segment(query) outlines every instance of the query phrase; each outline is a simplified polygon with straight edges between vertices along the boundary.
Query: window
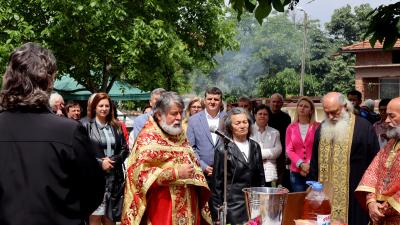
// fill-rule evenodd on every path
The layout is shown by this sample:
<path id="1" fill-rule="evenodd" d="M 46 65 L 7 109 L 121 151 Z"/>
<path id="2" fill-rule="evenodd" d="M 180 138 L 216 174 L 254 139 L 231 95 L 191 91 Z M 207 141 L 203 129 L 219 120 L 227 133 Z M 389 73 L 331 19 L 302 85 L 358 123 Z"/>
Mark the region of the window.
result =
<path id="1" fill-rule="evenodd" d="M 384 79 L 380 79 L 379 90 L 379 97 L 380 99 L 387 98 L 394 98 L 399 96 L 400 94 L 400 85 L 399 78 L 382 78 Z"/>

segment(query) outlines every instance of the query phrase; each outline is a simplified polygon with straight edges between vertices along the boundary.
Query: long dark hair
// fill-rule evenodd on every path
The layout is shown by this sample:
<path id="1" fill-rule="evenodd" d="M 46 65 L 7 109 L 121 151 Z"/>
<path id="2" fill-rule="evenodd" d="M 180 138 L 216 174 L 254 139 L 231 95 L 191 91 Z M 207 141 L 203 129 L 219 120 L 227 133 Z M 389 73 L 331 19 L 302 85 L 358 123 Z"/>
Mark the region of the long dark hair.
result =
<path id="1" fill-rule="evenodd" d="M 53 81 L 57 68 L 55 58 L 51 51 L 34 43 L 27 43 L 16 49 L 12 54 L 11 54 L 7 68 L 3 78 L 3 82 L 2 89 L 0 93 L 0 111 L 17 108 L 42 108 L 48 106 L 49 95 L 52 89 Z"/>
<path id="2" fill-rule="evenodd" d="M 114 116 L 114 106 L 111 100 L 111 99 L 107 93 L 101 92 L 102 93 L 97 93 L 93 99 L 90 106 L 90 113 L 88 113 L 88 117 L 92 119 L 96 117 L 96 108 L 100 101 L 104 99 L 106 99 L 109 101 L 110 107 L 109 113 L 106 117 L 106 122 L 110 124 L 113 127 L 119 129 L 120 127 L 119 123 L 116 120 Z"/>

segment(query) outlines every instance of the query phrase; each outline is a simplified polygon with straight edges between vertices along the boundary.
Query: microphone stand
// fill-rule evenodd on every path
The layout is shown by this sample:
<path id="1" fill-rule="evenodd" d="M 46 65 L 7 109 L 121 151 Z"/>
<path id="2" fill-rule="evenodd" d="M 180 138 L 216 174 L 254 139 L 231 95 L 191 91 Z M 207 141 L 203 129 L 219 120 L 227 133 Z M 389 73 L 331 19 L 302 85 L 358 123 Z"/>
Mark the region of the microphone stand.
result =
<path id="1" fill-rule="evenodd" d="M 228 148 L 229 140 L 228 140 L 224 138 L 224 176 L 223 174 L 224 180 L 224 194 L 223 192 L 224 197 L 224 201 L 222 205 L 222 206 L 219 207 L 219 211 L 220 225 L 226 225 L 227 209 L 227 162 Z"/>
<path id="2" fill-rule="evenodd" d="M 228 145 L 230 142 L 234 143 L 232 139 L 231 138 L 227 136 L 222 132 L 217 129 L 211 129 L 211 133 L 212 132 L 218 135 L 222 138 L 223 138 L 224 144 L 224 191 L 224 201 L 222 205 L 218 209 L 218 215 L 220 223 L 218 224 L 222 225 L 226 225 L 227 209 L 227 161 L 228 149 Z"/>

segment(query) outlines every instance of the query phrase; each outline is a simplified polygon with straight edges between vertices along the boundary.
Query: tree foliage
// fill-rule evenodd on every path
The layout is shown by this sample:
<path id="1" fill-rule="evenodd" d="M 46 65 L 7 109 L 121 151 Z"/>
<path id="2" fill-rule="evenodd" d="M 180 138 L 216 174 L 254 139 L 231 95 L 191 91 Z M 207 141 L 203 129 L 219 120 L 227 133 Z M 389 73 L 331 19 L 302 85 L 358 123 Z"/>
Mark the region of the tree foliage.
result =
<path id="1" fill-rule="evenodd" d="M 360 24 L 352 24 L 356 26 L 361 25 L 357 29 L 364 30 L 363 39 L 369 39 L 372 46 L 374 46 L 377 40 L 383 44 L 383 48 L 388 49 L 392 48 L 400 37 L 400 1 L 392 4 L 380 6 L 368 14 L 363 14 L 365 11 L 361 5 L 359 14 L 356 8 L 356 16 L 361 16 L 365 18 Z M 240 20 L 243 11 L 254 12 L 254 16 L 261 25 L 264 18 L 268 17 L 272 10 L 274 9 L 279 12 L 284 12 L 285 6 L 290 6 L 287 8 L 292 10 L 300 0 L 231 0 L 230 2 L 232 7 L 237 13 L 238 20 Z M 350 21 L 343 21 L 342 26 L 338 27 L 331 26 L 331 29 L 341 31 L 347 30 L 346 34 L 342 32 L 341 35 L 346 35 L 346 41 L 353 40 L 358 34 L 357 30 L 353 30 L 354 26 L 348 26 Z M 343 8 L 341 13 L 350 13 L 348 7 L 344 9 Z M 337 25 L 341 25 L 340 21 L 336 21 Z M 367 31 L 363 29 L 367 27 Z"/>
<path id="2" fill-rule="evenodd" d="M 355 88 L 354 70 L 348 68 L 354 65 L 355 61 L 355 57 L 343 56 L 338 56 L 333 59 L 330 72 L 326 74 L 321 83 L 321 89 L 328 91 L 335 91 L 345 93 L 349 92 Z"/>
<path id="3" fill-rule="evenodd" d="M 267 17 L 271 13 L 272 9 L 274 9 L 279 12 L 284 12 L 285 6 L 290 6 L 288 7 L 293 9 L 293 7 L 300 1 L 298 0 L 230 0 L 230 4 L 231 4 L 233 9 L 237 12 L 237 16 L 238 20 L 240 20 L 243 13 L 245 11 L 252 13 L 254 12 L 255 17 L 261 26 L 262 22 L 263 24 L 263 19 Z"/>
<path id="4" fill-rule="evenodd" d="M 221 88 L 228 97 L 234 99 L 240 96 L 253 96 L 266 97 L 276 92 L 280 92 L 288 96 L 299 95 L 300 73 L 304 27 L 301 22 L 293 21 L 286 13 L 274 13 L 267 18 L 260 27 L 252 14 L 243 13 L 241 20 L 237 22 L 237 39 L 240 44 L 240 51 L 228 51 L 223 55 L 215 56 L 218 65 L 208 76 L 197 72 L 192 81 L 197 94 L 201 93 L 205 86 L 215 85 Z M 347 56 L 336 56 L 340 47 L 344 45 L 353 43 L 357 38 L 361 38 L 366 26 L 365 17 L 372 9 L 366 4 L 350 8 L 346 6 L 335 11 L 329 24 L 329 29 L 321 29 L 319 21 L 308 21 L 307 28 L 307 47 L 305 57 L 306 65 L 305 69 L 304 90 L 304 95 L 322 95 L 330 91 L 346 92 L 354 88 L 354 57 Z M 235 20 L 237 18 L 229 18 Z"/>
<path id="5" fill-rule="evenodd" d="M 367 30 L 368 22 L 367 17 L 373 10 L 369 4 L 363 4 L 359 6 L 355 6 L 353 10 L 351 6 L 347 5 L 338 9 L 335 9 L 333 15 L 332 13 L 331 21 L 326 24 L 326 27 L 330 35 L 337 41 L 342 42 L 341 44 L 345 45 L 356 42 L 362 40 L 363 35 L 365 34 Z"/>
<path id="6" fill-rule="evenodd" d="M 261 77 L 265 78 L 271 75 L 274 75 L 287 67 L 300 68 L 301 45 L 302 41 L 302 35 L 301 30 L 295 27 L 286 14 L 275 15 L 268 18 L 268 22 L 259 27 L 256 20 L 249 14 L 244 14 L 241 21 L 237 24 L 238 33 L 237 38 L 240 44 L 240 51 L 229 51 L 223 55 L 219 55 L 215 58 L 219 65 L 210 73 L 211 82 L 220 87 L 227 95 L 241 95 L 254 96 L 258 93 L 257 88 L 257 79 Z M 198 83 L 193 83 L 193 85 L 203 84 L 208 82 L 200 82 Z M 236 20 L 234 17 L 230 19 Z"/>
<path id="7" fill-rule="evenodd" d="M 400 2 L 395 3 L 386 6 L 382 5 L 377 8 L 369 14 L 369 21 L 368 29 L 364 37 L 366 38 L 370 37 L 370 42 L 373 47 L 377 41 L 383 43 L 383 48 L 386 49 L 392 48 L 400 37 L 400 28 L 399 30 L 400 24 L 399 25 L 400 17 Z"/>
<path id="8" fill-rule="evenodd" d="M 274 76 L 267 78 L 269 79 L 259 78 L 258 81 L 259 85 L 258 88 L 260 96 L 270 96 L 274 93 L 280 93 L 286 97 L 295 96 L 299 96 L 300 84 L 299 82 L 300 78 L 300 73 L 296 72 L 293 68 L 285 68 L 283 71 L 279 72 Z M 316 96 L 321 94 L 320 86 L 319 82 L 316 77 L 305 73 L 304 80 L 304 94 L 308 96 Z"/>
<path id="9" fill-rule="evenodd" d="M 199 0 L 191 1 L 159 1 L 147 0 L 141 1 L 117 0 L 68 0 L 55 1 L 45 0 L 32 0 L 28 2 L 20 0 L 4 0 L 0 6 L 0 63 L 5 64 L 10 50 L 27 41 L 39 42 L 53 50 L 58 60 L 59 74 L 68 74 L 89 90 L 93 92 L 108 91 L 115 80 L 122 80 L 146 90 L 161 86 L 171 90 L 179 90 L 188 88 L 186 74 L 195 67 L 210 69 L 214 64 L 213 56 L 225 48 L 230 49 L 235 46 L 233 24 L 229 21 L 224 20 L 225 13 L 223 1 L 216 0 L 204 1 Z"/>

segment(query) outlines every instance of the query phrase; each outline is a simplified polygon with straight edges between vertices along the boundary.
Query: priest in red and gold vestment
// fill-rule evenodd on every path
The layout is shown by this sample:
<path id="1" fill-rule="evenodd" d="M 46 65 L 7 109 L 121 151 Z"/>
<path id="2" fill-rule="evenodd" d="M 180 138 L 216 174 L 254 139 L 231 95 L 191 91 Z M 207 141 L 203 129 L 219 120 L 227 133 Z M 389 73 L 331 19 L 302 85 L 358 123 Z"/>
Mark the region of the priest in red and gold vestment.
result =
<path id="1" fill-rule="evenodd" d="M 389 126 L 389 130 L 387 131 L 387 135 L 390 140 L 386 146 L 376 156 L 366 171 L 356 190 L 356 197 L 360 202 L 368 211 L 373 224 L 386 225 L 396 225 L 400 224 L 400 140 L 400 98 L 393 99 L 388 105 L 387 110 L 388 115 L 386 122 Z"/>
<path id="2" fill-rule="evenodd" d="M 124 203 L 121 222 L 122 225 L 137 225 L 141 224 L 162 225 L 194 225 L 211 224 L 211 218 L 207 202 L 210 196 L 210 191 L 202 171 L 198 163 L 194 152 L 191 147 L 181 126 L 184 104 L 181 97 L 173 92 L 165 92 L 156 103 L 154 116 L 149 118 L 144 127 L 138 136 L 134 147 L 128 161 Z"/>

